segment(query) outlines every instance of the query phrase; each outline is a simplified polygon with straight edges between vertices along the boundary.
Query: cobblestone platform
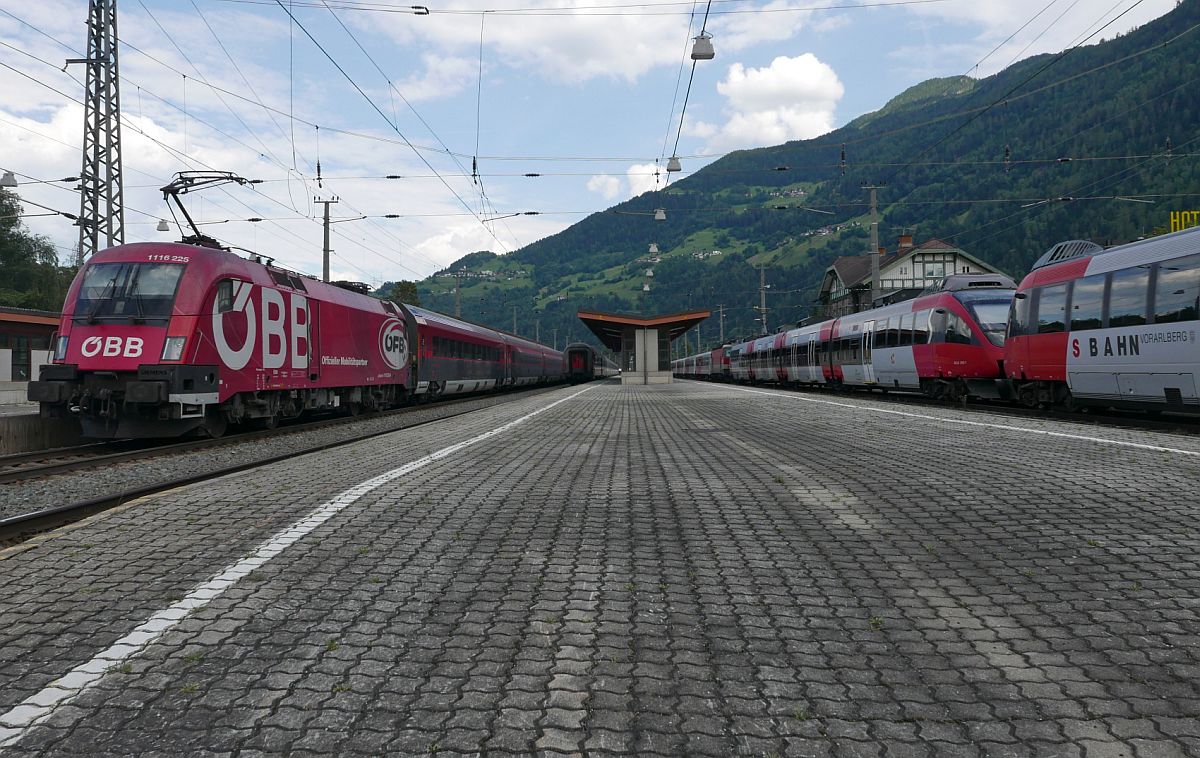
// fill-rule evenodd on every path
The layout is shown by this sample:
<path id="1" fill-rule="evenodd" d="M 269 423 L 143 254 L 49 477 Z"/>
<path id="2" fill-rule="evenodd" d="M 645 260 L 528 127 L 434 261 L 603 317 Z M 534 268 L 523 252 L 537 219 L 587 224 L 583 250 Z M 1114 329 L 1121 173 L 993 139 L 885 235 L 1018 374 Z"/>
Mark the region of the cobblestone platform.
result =
<path id="1" fill-rule="evenodd" d="M 0 553 L 0 746 L 0 754 L 587 754 L 754 756 L 1200 756 L 1200 439 L 936 410 L 907 410 L 866 400 L 685 383 L 662 387 L 564 389 L 256 472 L 158 495 L 54 533 L 29 551 Z M 204 596 L 174 620 L 162 611 Z"/>

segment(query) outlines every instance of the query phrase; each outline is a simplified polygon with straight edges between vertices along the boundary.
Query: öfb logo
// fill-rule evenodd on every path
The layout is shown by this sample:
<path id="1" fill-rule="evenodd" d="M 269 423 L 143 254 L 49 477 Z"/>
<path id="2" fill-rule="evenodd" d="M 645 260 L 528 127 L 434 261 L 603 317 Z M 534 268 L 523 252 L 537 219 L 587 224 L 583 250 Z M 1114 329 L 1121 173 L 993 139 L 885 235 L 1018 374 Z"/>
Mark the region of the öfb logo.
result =
<path id="1" fill-rule="evenodd" d="M 388 319 L 381 327 L 379 338 L 380 352 L 387 365 L 394 369 L 403 369 L 407 360 L 407 345 L 404 333 L 404 323 L 396 319 Z"/>

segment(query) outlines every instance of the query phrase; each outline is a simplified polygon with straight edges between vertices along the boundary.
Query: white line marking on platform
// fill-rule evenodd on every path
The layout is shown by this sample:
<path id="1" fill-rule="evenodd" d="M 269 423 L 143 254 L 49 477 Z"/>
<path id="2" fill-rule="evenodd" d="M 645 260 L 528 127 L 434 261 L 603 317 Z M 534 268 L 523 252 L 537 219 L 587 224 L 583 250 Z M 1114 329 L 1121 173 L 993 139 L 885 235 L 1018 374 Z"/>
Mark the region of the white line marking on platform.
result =
<path id="1" fill-rule="evenodd" d="M 0 716 L 0 747 L 10 746 L 21 738 L 27 730 L 49 717 L 58 708 L 76 697 L 103 677 L 106 672 L 154 642 L 193 611 L 205 606 L 242 578 L 281 553 L 293 544 L 374 489 L 436 461 L 504 432 L 592 389 L 588 387 L 480 435 L 450 446 L 361 483 L 339 494 L 306 516 L 269 538 L 249 555 L 230 565 L 175 604 L 157 613 L 89 661 L 78 666 Z"/>
<path id="2" fill-rule="evenodd" d="M 981 427 L 1061 438 L 1101 443 L 1159 452 L 1165 452 L 1200 457 L 1200 451 L 1189 450 L 1116 440 L 1106 438 L 1036 429 L 1011 425 L 974 421 L 882 408 L 858 405 L 850 403 L 812 398 L 776 391 L 772 392 L 738 387 L 728 387 L 743 392 L 799 401 L 833 406 L 960 425 Z"/>

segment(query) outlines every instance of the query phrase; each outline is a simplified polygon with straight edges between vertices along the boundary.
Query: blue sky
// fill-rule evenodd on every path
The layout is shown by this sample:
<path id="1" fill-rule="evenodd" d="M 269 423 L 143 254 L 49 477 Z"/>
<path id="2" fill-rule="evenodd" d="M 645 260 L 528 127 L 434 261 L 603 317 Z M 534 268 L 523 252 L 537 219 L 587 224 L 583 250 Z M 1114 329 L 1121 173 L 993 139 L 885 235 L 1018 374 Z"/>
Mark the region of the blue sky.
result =
<path id="1" fill-rule="evenodd" d="M 879 107 L 907 87 L 934 76 L 988 75 L 1025 56 L 1068 48 L 1108 24 L 1091 42 L 1127 31 L 1169 11 L 1175 0 L 713 0 L 707 23 L 717 57 L 697 63 L 682 128 L 678 121 L 691 66 L 688 54 L 706 4 L 604 0 L 488 0 L 428 5 L 430 15 L 413 15 L 400 0 L 283 0 L 283 7 L 272 0 L 119 0 L 127 241 L 175 239 L 154 230 L 159 218 L 170 218 L 158 190 L 176 171 L 214 168 L 265 181 L 253 188 L 231 187 L 188 196 L 189 210 L 222 242 L 262 252 L 299 271 L 320 274 L 322 233 L 314 198 L 336 195 L 333 276 L 369 282 L 422 277 L 475 250 L 511 251 L 562 229 L 591 214 L 656 186 L 654 172 L 677 149 L 687 173 L 728 151 L 814 137 Z M 0 1 L 0 168 L 43 181 L 80 173 L 82 68 L 60 70 L 66 57 L 83 57 L 87 4 L 81 0 Z M 77 214 L 79 199 L 67 183 L 21 186 L 23 199 Z M 78 234 L 65 218 L 37 216 L 26 221 L 68 253 Z"/>

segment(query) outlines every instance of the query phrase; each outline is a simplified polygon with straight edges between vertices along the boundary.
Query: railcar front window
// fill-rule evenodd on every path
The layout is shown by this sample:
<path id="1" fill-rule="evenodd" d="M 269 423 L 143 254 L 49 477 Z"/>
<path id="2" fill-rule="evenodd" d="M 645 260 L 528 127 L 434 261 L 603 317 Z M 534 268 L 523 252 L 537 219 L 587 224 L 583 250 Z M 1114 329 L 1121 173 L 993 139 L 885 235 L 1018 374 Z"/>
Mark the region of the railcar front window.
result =
<path id="1" fill-rule="evenodd" d="M 184 270 L 183 264 L 135 263 L 100 263 L 87 266 L 77 301 L 75 315 L 76 319 L 128 318 L 133 320 L 164 319 L 170 317 L 178 285 Z"/>
<path id="2" fill-rule="evenodd" d="M 990 290 L 988 291 L 964 292 L 956 293 L 956 297 L 967 309 L 971 316 L 983 331 L 988 340 L 995 346 L 1002 346 L 1005 340 L 1007 327 L 1014 290 Z"/>

